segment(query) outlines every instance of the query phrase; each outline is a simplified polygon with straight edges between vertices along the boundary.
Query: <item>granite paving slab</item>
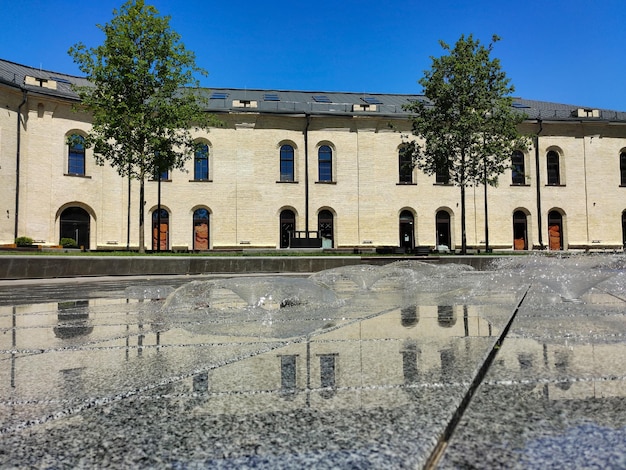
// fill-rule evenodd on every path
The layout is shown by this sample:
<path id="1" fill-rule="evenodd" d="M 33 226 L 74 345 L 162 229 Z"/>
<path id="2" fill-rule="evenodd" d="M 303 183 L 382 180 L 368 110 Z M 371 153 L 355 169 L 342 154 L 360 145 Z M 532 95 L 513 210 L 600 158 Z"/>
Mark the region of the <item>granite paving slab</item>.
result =
<path id="1" fill-rule="evenodd" d="M 343 468 L 422 467 L 510 315 L 518 298 L 517 294 L 473 305 L 467 281 L 447 290 L 438 282 L 430 292 L 401 293 L 389 278 L 367 290 L 344 278 L 327 304 L 300 304 L 302 298 L 290 296 L 286 302 L 267 295 L 252 299 L 249 286 L 240 286 L 239 280 L 214 282 L 205 279 L 153 281 L 105 280 L 99 298 L 97 281 L 44 284 L 40 293 L 34 283 L 26 292 L 5 293 L 0 285 L 0 360 L 3 364 L 0 391 L 0 466 L 74 468 L 78 467 L 285 468 Z M 237 298 L 225 286 L 235 287 L 246 296 Z M 266 279 L 262 283 L 268 290 L 272 281 Z M 279 279 L 278 293 L 286 287 Z M 290 280 L 287 287 L 302 284 Z"/>
<path id="2" fill-rule="evenodd" d="M 549 269 L 540 276 L 525 276 L 525 262 L 517 260 L 501 272 L 475 272 L 471 268 L 448 265 L 441 269 L 410 261 L 383 267 L 351 266 L 307 276 L 204 276 L 119 278 L 0 282 L 0 467 L 37 468 L 412 468 L 544 468 L 552 466 L 619 468 L 624 467 L 625 415 L 625 290 L 621 270 L 595 277 L 592 290 L 582 290 L 584 275 L 575 274 L 576 296 L 564 296 L 549 276 L 554 270 L 549 259 L 538 264 Z"/>
<path id="3" fill-rule="evenodd" d="M 521 306 L 512 326 L 482 384 L 470 403 L 443 454 L 439 468 L 587 468 L 618 469 L 626 467 L 626 302 L 601 295 L 586 295 L 581 303 L 562 302 L 551 294 L 538 290 Z"/>

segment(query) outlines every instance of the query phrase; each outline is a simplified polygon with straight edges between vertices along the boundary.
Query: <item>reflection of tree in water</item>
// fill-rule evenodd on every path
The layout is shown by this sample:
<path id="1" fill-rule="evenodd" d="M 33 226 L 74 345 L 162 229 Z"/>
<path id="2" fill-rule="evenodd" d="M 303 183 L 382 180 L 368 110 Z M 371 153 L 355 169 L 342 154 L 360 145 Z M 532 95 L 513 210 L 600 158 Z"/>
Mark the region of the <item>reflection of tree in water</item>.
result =
<path id="1" fill-rule="evenodd" d="M 555 361 L 554 365 L 559 374 L 566 377 L 569 368 L 570 362 L 570 351 L 555 351 Z M 556 384 L 557 387 L 563 390 L 568 390 L 572 385 L 571 381 L 565 380 L 560 378 L 560 380 Z"/>
<path id="2" fill-rule="evenodd" d="M 451 348 L 447 348 L 440 351 L 441 368 L 441 381 L 446 382 L 450 381 L 455 375 L 454 371 L 455 361 L 455 351 Z"/>
<path id="3" fill-rule="evenodd" d="M 528 373 L 532 376 L 534 357 L 533 353 L 519 353 L 517 357 L 520 368 L 522 374 Z M 536 384 L 533 380 L 528 383 L 521 385 L 524 390 L 529 391 L 535 389 Z"/>
<path id="4" fill-rule="evenodd" d="M 88 299 L 78 301 L 59 302 L 57 309 L 58 311 L 57 318 L 59 325 L 53 328 L 55 336 L 60 339 L 68 339 L 89 334 L 93 331 L 93 327 L 88 325 L 89 314 L 87 310 L 89 303 Z"/>

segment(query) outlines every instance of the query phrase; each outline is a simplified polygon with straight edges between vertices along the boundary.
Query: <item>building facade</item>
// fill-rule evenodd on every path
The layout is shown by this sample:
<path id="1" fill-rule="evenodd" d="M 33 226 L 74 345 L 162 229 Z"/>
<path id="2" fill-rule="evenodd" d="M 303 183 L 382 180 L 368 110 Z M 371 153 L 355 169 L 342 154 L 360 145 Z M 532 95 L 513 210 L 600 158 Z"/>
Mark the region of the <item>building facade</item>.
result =
<path id="1" fill-rule="evenodd" d="M 146 248 L 167 250 L 276 249 L 302 246 L 301 239 L 316 238 L 322 248 L 344 249 L 446 247 L 452 250 L 460 246 L 460 190 L 408 166 L 401 158 L 402 135 L 410 134 L 410 120 L 402 106 L 420 96 L 409 95 L 221 89 L 209 91 L 207 112 L 217 114 L 224 126 L 194 133 L 200 146 L 195 155 L 190 155 L 184 171 L 175 170 L 146 183 Z M 97 166 L 91 150 L 80 143 L 90 128 L 90 116 L 79 109 L 80 102 L 70 86 L 85 83 L 83 78 L 36 69 L 0 60 L 0 211 L 0 244 L 11 244 L 17 236 L 28 236 L 43 245 L 57 245 L 61 238 L 72 238 L 87 250 L 138 248 L 138 183 L 119 176 L 109 165 Z M 499 177 L 499 186 L 487 188 L 489 246 L 499 250 L 557 250 L 622 249 L 626 240 L 626 113 L 518 99 L 513 104 L 528 116 L 519 131 L 534 135 L 530 149 L 519 149 L 511 158 L 511 169 Z M 482 186 L 467 189 L 466 223 L 468 248 L 485 248 L 485 192 Z"/>

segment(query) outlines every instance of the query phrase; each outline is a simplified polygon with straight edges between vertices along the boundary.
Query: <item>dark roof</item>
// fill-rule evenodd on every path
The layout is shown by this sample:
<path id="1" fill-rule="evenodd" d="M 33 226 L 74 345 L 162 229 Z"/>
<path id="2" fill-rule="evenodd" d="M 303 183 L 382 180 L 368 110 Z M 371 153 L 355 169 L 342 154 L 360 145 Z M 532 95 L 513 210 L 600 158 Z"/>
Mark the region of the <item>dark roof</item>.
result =
<path id="1" fill-rule="evenodd" d="M 72 89 L 72 85 L 85 86 L 90 84 L 84 77 L 78 77 L 58 72 L 54 72 L 22 65 L 0 59 L 0 83 L 4 83 L 16 87 L 20 87 L 29 91 L 75 100 L 78 100 L 78 96 Z M 53 80 L 57 82 L 57 89 L 52 89 L 35 85 L 25 85 L 25 76 L 28 76 L 43 80 Z"/>
<path id="2" fill-rule="evenodd" d="M 267 89 L 244 89 L 218 88 L 198 90 L 208 98 L 208 110 L 215 113 L 226 112 L 249 112 L 279 114 L 292 114 L 369 115 L 405 117 L 409 114 L 402 107 L 414 100 L 427 100 L 423 95 L 413 94 L 396 94 L 285 90 Z M 0 59 L 0 82 L 31 91 L 78 101 L 78 97 L 71 85 L 85 86 L 90 84 L 85 78 L 29 67 Z M 592 110 L 588 107 L 515 98 L 513 106 L 517 110 L 526 114 L 529 120 L 562 121 L 626 121 L 626 112 L 602 109 L 596 114 L 585 112 Z M 24 85 L 25 76 L 46 80 L 56 80 L 57 86 L 56 90 L 34 85 Z"/>

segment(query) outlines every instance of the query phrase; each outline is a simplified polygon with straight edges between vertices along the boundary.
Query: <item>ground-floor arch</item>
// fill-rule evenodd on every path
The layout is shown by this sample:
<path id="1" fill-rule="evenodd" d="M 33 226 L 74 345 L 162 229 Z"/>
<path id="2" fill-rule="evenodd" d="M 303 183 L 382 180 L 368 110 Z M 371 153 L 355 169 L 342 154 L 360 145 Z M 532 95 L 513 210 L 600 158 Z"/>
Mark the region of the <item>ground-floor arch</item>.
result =
<path id="1" fill-rule="evenodd" d="M 87 210 L 78 206 L 68 206 L 60 214 L 60 230 L 59 241 L 64 238 L 69 238 L 75 240 L 77 245 L 86 249 L 90 249 L 90 233 L 91 217 Z"/>
<path id="2" fill-rule="evenodd" d="M 204 208 L 198 208 L 193 213 L 193 251 L 205 251 L 210 249 L 210 214 L 208 209 Z"/>
<path id="3" fill-rule="evenodd" d="M 445 246 L 452 250 L 451 222 L 451 218 L 449 212 L 445 210 L 439 210 L 436 214 L 436 234 L 437 246 Z"/>
<path id="4" fill-rule="evenodd" d="M 559 211 L 555 210 L 551 210 L 548 214 L 548 223 L 549 249 L 555 251 L 564 249 L 563 229 L 563 216 Z"/>
<path id="5" fill-rule="evenodd" d="M 157 208 L 152 213 L 152 250 L 156 251 L 167 250 L 169 246 L 169 211 L 161 206 L 160 212 Z"/>
<path id="6" fill-rule="evenodd" d="M 318 214 L 318 229 L 319 235 L 322 239 L 322 248 L 334 248 L 334 216 L 332 212 L 327 209 L 323 209 Z"/>
<path id="7" fill-rule="evenodd" d="M 528 250 L 528 224 L 527 215 L 524 211 L 520 210 L 516 210 L 513 214 L 513 244 L 514 250 Z"/>
<path id="8" fill-rule="evenodd" d="M 280 236 L 280 248 L 290 248 L 290 239 L 295 232 L 296 228 L 296 221 L 295 214 L 291 209 L 286 209 L 281 211 L 280 216 L 280 222 L 279 226 Z"/>
<path id="9" fill-rule="evenodd" d="M 626 210 L 622 212 L 622 244 L 625 250 L 626 250 Z"/>
<path id="10" fill-rule="evenodd" d="M 399 221 L 399 246 L 403 248 L 408 252 L 412 251 L 415 246 L 415 231 L 414 216 L 412 212 L 408 210 L 404 210 L 400 212 Z"/>

